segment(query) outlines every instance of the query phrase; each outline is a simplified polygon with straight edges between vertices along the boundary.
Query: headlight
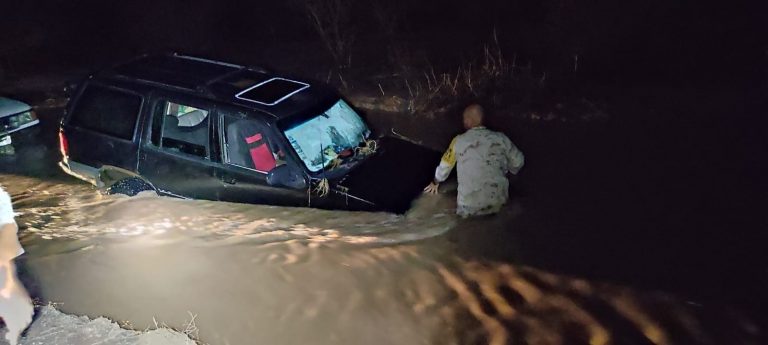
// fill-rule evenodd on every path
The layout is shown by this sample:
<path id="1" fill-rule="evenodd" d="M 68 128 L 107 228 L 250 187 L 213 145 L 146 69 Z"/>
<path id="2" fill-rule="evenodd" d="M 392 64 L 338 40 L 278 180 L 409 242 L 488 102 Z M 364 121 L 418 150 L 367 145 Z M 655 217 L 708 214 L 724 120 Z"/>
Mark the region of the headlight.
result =
<path id="1" fill-rule="evenodd" d="M 19 128 L 37 120 L 37 116 L 32 110 L 25 112 L 4 118 L 0 119 L 0 134 L 4 134 L 6 132 L 11 132 Z"/>
<path id="2" fill-rule="evenodd" d="M 20 127 L 37 119 L 36 114 L 32 111 L 28 111 L 17 115 L 11 116 L 10 120 L 11 126 Z"/>

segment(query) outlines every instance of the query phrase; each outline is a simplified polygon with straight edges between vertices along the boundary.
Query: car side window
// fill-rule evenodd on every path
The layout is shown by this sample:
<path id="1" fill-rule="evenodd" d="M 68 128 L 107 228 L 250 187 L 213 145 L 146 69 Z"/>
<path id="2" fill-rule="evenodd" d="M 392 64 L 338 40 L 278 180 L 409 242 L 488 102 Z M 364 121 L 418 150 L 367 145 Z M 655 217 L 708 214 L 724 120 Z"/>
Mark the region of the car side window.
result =
<path id="1" fill-rule="evenodd" d="M 152 142 L 163 149 L 174 152 L 179 152 L 207 159 L 210 159 L 210 141 L 209 137 L 210 111 L 184 104 L 171 101 L 160 101 L 155 107 L 153 119 Z"/>
<path id="2" fill-rule="evenodd" d="M 136 125 L 142 102 L 142 98 L 135 94 L 95 85 L 88 85 L 78 100 L 69 121 L 69 124 L 115 137 L 127 140 L 132 140 L 134 135 Z"/>
<path id="3" fill-rule="evenodd" d="M 234 165 L 266 174 L 277 166 L 284 164 L 284 159 L 283 154 L 276 144 L 270 137 L 265 125 L 262 122 L 255 119 L 244 118 L 228 115 L 222 116 L 223 124 L 223 135 L 225 147 L 224 154 L 224 163 Z"/>

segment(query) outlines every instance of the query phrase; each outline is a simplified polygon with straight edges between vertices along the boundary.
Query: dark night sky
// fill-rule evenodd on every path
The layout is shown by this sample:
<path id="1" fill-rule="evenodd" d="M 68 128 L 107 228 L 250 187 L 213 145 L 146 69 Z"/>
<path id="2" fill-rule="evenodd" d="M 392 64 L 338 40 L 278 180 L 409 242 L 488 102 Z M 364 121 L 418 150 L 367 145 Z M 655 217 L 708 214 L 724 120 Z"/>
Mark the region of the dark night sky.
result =
<path id="1" fill-rule="evenodd" d="M 581 56 L 585 70 L 595 78 L 673 82 L 682 80 L 711 81 L 744 81 L 761 72 L 766 62 L 765 5 L 734 2 L 715 4 L 697 1 L 637 1 L 517 0 L 441 1 L 420 1 L 384 2 L 395 8 L 400 38 L 439 43 L 439 47 L 433 49 L 450 51 L 463 44 L 470 45 L 486 41 L 495 26 L 505 51 L 513 51 L 553 70 L 567 65 L 574 53 Z M 35 61 L 44 65 L 53 61 L 83 64 L 148 51 L 177 49 L 226 57 L 236 50 L 279 50 L 286 46 L 316 39 L 297 1 L 287 2 L 187 1 L 181 2 L 129 1 L 123 2 L 50 0 L 46 1 L 4 1 L 0 12 L 7 14 L 0 26 L 1 54 L 14 61 Z M 349 26 L 358 36 L 358 42 L 376 43 L 378 29 L 370 24 L 371 0 L 356 0 L 353 7 L 354 20 Z"/>

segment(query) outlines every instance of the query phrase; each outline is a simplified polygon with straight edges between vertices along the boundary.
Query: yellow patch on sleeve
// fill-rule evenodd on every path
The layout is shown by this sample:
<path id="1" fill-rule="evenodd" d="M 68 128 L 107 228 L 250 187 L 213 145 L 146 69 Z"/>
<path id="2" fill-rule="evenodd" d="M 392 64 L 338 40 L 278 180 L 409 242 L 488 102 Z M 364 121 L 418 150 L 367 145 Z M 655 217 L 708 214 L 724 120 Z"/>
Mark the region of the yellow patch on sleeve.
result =
<path id="1" fill-rule="evenodd" d="M 451 167 L 455 165 L 456 161 L 455 152 L 455 144 L 457 140 L 457 137 L 454 137 L 450 144 L 448 148 L 443 155 L 441 159 L 441 162 Z"/>

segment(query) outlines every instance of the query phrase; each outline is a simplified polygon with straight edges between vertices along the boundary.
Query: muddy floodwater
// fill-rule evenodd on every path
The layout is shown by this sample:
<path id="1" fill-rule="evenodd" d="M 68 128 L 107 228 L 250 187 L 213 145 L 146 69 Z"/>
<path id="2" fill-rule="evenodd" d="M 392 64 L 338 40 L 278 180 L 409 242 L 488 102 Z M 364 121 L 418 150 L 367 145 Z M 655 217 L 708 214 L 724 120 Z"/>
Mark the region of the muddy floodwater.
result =
<path id="1" fill-rule="evenodd" d="M 164 325 L 181 330 L 191 330 L 201 342 L 211 344 L 732 344 L 758 344 L 762 338 L 760 325 L 734 306 L 702 303 L 678 294 L 556 273 L 512 260 L 501 260 L 492 255 L 463 255 L 467 241 L 494 243 L 493 234 L 505 231 L 504 226 L 531 209 L 524 200 L 515 200 L 497 217 L 472 221 L 459 220 L 453 213 L 455 193 L 422 197 L 408 214 L 365 213 L 277 207 L 175 199 L 145 193 L 133 198 L 104 195 L 91 186 L 57 172 L 55 137 L 18 150 L 21 158 L 3 160 L 0 181 L 12 197 L 26 254 L 20 261 L 20 272 L 32 295 L 41 302 L 54 302 L 60 310 L 70 314 L 106 317 L 138 330 Z M 526 243 L 506 243 L 498 245 L 511 250 Z"/>
<path id="2" fill-rule="evenodd" d="M 406 217 L 382 213 L 355 213 L 184 200 L 146 195 L 136 197 L 104 196 L 88 185 L 77 183 L 51 183 L 24 177 L 4 175 L 3 182 L 13 197 L 27 250 L 26 269 L 40 298 L 55 302 L 64 311 L 80 315 L 104 315 L 142 330 L 158 322 L 182 330 L 193 317 L 202 341 L 212 344 L 454 344 L 481 343 L 504 344 L 517 337 L 533 344 L 557 344 L 579 339 L 594 344 L 606 344 L 627 334 L 614 335 L 610 317 L 623 319 L 620 325 L 657 344 L 670 344 L 673 338 L 656 314 L 671 318 L 676 330 L 705 341 L 708 333 L 695 318 L 695 307 L 663 294 L 638 293 L 626 288 L 602 285 L 506 263 L 467 262 L 453 255 L 453 245 L 442 235 L 457 226 L 450 198 L 423 198 Z"/>
<path id="3" fill-rule="evenodd" d="M 79 315 L 106 316 L 141 330 L 159 323 L 183 330 L 193 318 L 201 341 L 212 344 L 420 344 L 508 343 L 516 338 L 531 344 L 591 343 L 604 344 L 634 337 L 656 344 L 671 344 L 677 335 L 706 344 L 709 334 L 696 317 L 696 306 L 662 293 L 649 293 L 561 276 L 509 263 L 464 261 L 454 254 L 454 246 L 443 236 L 460 222 L 452 215 L 450 198 L 423 198 L 406 217 L 382 213 L 354 213 L 195 201 L 145 195 L 132 198 L 103 195 L 88 185 L 77 183 L 51 183 L 25 177 L 3 175 L 3 181 L 13 198 L 28 255 L 24 261 L 31 288 L 42 300 L 55 302 L 61 310 Z M 748 334 L 750 324 L 736 313 L 722 317 L 742 331 Z"/>

